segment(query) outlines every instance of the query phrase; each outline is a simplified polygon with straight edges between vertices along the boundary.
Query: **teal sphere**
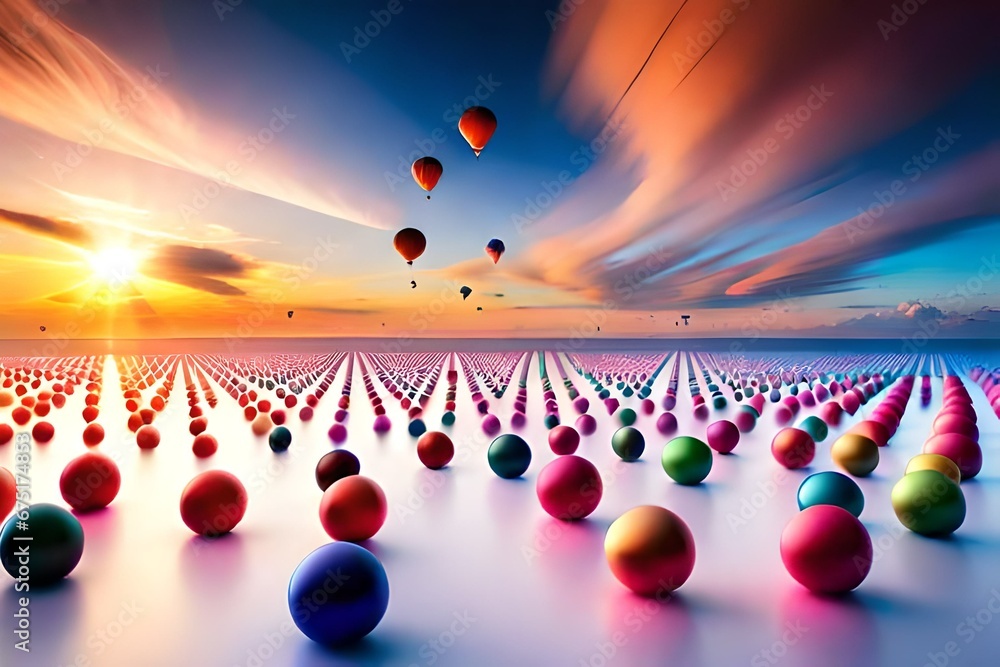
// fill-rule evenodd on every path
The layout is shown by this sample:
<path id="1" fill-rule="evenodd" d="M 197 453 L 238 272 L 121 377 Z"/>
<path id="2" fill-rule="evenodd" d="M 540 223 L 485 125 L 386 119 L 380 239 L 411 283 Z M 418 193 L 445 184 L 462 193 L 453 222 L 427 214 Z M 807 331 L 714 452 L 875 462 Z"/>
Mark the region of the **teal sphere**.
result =
<path id="1" fill-rule="evenodd" d="M 559 416 L 553 413 L 548 413 L 544 418 L 544 424 L 546 428 L 550 430 L 554 428 L 560 424 Z"/>
<path id="2" fill-rule="evenodd" d="M 812 415 L 803 420 L 799 425 L 800 429 L 805 431 L 811 435 L 816 442 L 821 442 L 828 436 L 829 428 L 827 424 L 819 416 Z"/>
<path id="3" fill-rule="evenodd" d="M 632 426 L 635 422 L 637 418 L 637 413 L 632 408 L 624 408 L 618 412 L 618 417 L 623 426 Z"/>
<path id="4" fill-rule="evenodd" d="M 639 430 L 629 426 L 624 426 L 616 431 L 612 438 L 612 447 L 614 451 L 623 461 L 630 462 L 638 460 L 644 451 L 645 444 L 643 435 Z"/>
<path id="5" fill-rule="evenodd" d="M 697 485 L 705 479 L 711 470 L 713 461 L 711 449 L 705 442 L 690 436 L 682 436 L 673 439 L 666 444 L 661 455 L 661 463 L 664 470 L 675 482 L 684 485 Z"/>
<path id="6" fill-rule="evenodd" d="M 456 417 L 454 412 L 448 411 L 443 414 L 441 421 L 442 425 L 446 426 L 450 426 L 454 425 Z"/>
<path id="7" fill-rule="evenodd" d="M 514 434 L 503 434 L 493 440 L 488 450 L 488 464 L 495 474 L 504 479 L 512 479 L 520 477 L 527 471 L 532 458 L 531 449 L 524 439 Z"/>
<path id="8" fill-rule="evenodd" d="M 860 516 L 865 504 L 864 496 L 860 488 L 854 480 L 844 474 L 833 471 L 825 471 L 813 474 L 804 479 L 799 488 L 797 494 L 798 508 L 802 510 L 815 505 L 834 505 L 845 509 L 856 517 Z"/>

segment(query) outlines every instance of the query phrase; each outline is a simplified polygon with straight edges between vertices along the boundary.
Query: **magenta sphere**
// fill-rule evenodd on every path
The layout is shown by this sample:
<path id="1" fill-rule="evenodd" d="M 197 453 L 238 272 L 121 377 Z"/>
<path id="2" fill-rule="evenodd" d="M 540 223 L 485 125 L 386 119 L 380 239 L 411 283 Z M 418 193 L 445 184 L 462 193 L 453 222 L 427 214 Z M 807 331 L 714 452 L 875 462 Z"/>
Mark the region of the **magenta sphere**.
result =
<path id="1" fill-rule="evenodd" d="M 922 452 L 942 455 L 950 459 L 959 467 L 962 481 L 976 477 L 982 469 L 982 450 L 977 442 L 966 436 L 956 433 L 935 434 L 925 442 Z"/>
<path id="2" fill-rule="evenodd" d="M 676 417 L 670 412 L 664 412 L 657 418 L 656 427 L 658 432 L 664 435 L 669 435 L 677 431 L 678 425 Z"/>
<path id="3" fill-rule="evenodd" d="M 597 425 L 596 419 L 591 414 L 583 414 L 578 417 L 575 423 L 576 429 L 581 435 L 586 436 L 592 435 L 596 431 Z"/>
<path id="4" fill-rule="evenodd" d="M 603 485 L 600 474 L 596 467 L 586 459 L 575 455 L 566 455 L 553 460 L 542 469 L 538 476 L 536 490 L 540 502 L 544 510 L 553 517 L 564 521 L 581 519 L 591 514 L 599 505 L 603 492 Z"/>
<path id="5" fill-rule="evenodd" d="M 520 412 L 515 412 L 511 417 L 510 423 L 513 428 L 522 428 L 526 423 L 526 417 L 524 413 Z"/>
<path id="6" fill-rule="evenodd" d="M 734 422 L 741 433 L 747 433 L 753 430 L 756 424 L 756 414 L 749 405 L 745 407 L 749 409 L 740 409 L 734 417 Z"/>
<path id="7" fill-rule="evenodd" d="M 383 414 L 379 414 L 376 418 L 373 424 L 373 430 L 377 433 L 384 433 L 389 431 L 391 427 L 391 422 L 387 415 Z"/>
<path id="8" fill-rule="evenodd" d="M 835 505 L 816 505 L 807 508 L 796 514 L 783 530 L 780 542 L 781 558 L 788 572 L 793 578 L 812 592 L 824 594 L 845 593 L 854 589 L 862 583 L 870 571 L 873 557 L 873 549 L 870 537 L 862 523 L 847 510 Z"/>
<path id="9" fill-rule="evenodd" d="M 837 426 L 840 424 L 842 417 L 844 411 L 840 404 L 834 401 L 829 401 L 823 405 L 820 411 L 820 418 L 830 426 Z"/>
<path id="10" fill-rule="evenodd" d="M 347 429 L 342 423 L 335 423 L 329 428 L 328 435 L 329 439 L 335 444 L 341 444 L 347 440 Z"/>
<path id="11" fill-rule="evenodd" d="M 580 396 L 573 400 L 573 406 L 575 411 L 579 414 L 583 414 L 587 412 L 589 408 L 589 401 L 586 397 Z"/>
<path id="12" fill-rule="evenodd" d="M 861 403 L 856 393 L 849 391 L 844 393 L 841 399 L 841 405 L 844 411 L 850 415 L 854 415 L 860 407 Z"/>
<path id="13" fill-rule="evenodd" d="M 740 436 L 740 432 L 736 425 L 732 422 L 727 420 L 719 420 L 709 425 L 707 432 L 707 443 L 714 450 L 722 454 L 727 454 L 731 452 L 739 442 Z"/>
<path id="14" fill-rule="evenodd" d="M 501 430 L 502 426 L 498 417 L 488 412 L 482 420 L 481 427 L 485 434 L 491 436 L 497 435 Z"/>
<path id="15" fill-rule="evenodd" d="M 573 427 L 566 425 L 558 425 L 548 432 L 548 442 L 552 451 L 558 455 L 569 455 L 574 454 L 578 447 L 580 442 L 580 434 Z"/>

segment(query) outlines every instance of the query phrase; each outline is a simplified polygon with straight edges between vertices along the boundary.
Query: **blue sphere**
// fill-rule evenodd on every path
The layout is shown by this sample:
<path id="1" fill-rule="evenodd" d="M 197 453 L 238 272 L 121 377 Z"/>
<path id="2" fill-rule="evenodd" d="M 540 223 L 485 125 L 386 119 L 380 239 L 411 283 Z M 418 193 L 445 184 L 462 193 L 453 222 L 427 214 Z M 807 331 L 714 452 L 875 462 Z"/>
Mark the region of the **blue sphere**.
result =
<path id="1" fill-rule="evenodd" d="M 835 505 L 848 511 L 856 517 L 859 517 L 864 507 L 864 496 L 860 488 L 855 481 L 842 473 L 831 471 L 825 471 L 813 474 L 804 479 L 799 488 L 797 494 L 798 508 L 802 510 L 815 505 Z"/>
<path id="2" fill-rule="evenodd" d="M 295 624 L 311 641 L 330 646 L 338 646 L 359 640 L 374 630 L 385 614 L 389 600 L 388 580 L 383 566 L 371 552 L 355 544 L 347 542 L 334 542 L 318 548 L 307 556 L 298 566 L 292 575 L 288 590 L 288 604 Z"/>
<path id="3" fill-rule="evenodd" d="M 422 419 L 418 418 L 414 418 L 408 425 L 408 432 L 413 437 L 418 437 L 427 431 L 426 426 Z"/>

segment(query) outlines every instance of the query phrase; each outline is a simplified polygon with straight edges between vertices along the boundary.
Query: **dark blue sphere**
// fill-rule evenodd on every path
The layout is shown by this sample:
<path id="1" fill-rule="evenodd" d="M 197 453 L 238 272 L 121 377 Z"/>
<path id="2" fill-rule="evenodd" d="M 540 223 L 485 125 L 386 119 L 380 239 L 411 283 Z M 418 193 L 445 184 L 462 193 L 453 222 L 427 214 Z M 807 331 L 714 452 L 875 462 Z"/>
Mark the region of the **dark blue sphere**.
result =
<path id="1" fill-rule="evenodd" d="M 29 506 L 23 513 L 16 513 L 10 516 L 0 532 L 0 563 L 12 578 L 24 577 L 31 588 L 49 586 L 68 576 L 75 568 L 81 559 L 84 548 L 84 533 L 80 522 L 68 511 L 56 505 L 42 503 Z M 26 547 L 28 551 L 26 564 L 21 550 Z"/>
<path id="2" fill-rule="evenodd" d="M 283 426 L 279 426 L 272 430 L 269 436 L 269 446 L 273 452 L 278 453 L 287 451 L 290 446 L 292 441 L 292 437 L 289 429 Z"/>
<path id="3" fill-rule="evenodd" d="M 347 542 L 332 542 L 313 551 L 298 565 L 291 578 L 288 591 L 288 603 L 295 625 L 308 637 L 314 641 L 329 646 L 337 646 L 357 641 L 369 634 L 379 624 L 387 609 L 389 598 L 388 580 L 383 566 L 371 552 L 355 544 Z"/>

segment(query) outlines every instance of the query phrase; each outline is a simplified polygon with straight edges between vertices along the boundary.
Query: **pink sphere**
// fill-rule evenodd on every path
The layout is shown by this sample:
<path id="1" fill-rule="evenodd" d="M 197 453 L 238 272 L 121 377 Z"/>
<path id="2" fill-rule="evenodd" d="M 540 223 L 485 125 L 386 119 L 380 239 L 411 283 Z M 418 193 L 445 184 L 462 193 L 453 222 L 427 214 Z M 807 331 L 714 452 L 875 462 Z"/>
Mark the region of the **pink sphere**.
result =
<path id="1" fill-rule="evenodd" d="M 589 408 L 589 400 L 585 397 L 581 396 L 576 398 L 573 402 L 573 406 L 576 411 L 580 414 L 586 413 Z"/>
<path id="2" fill-rule="evenodd" d="M 668 435 L 676 432 L 678 425 L 676 417 L 670 412 L 664 412 L 657 418 L 656 427 L 658 432 L 664 435 Z"/>
<path id="3" fill-rule="evenodd" d="M 950 459 L 960 468 L 962 481 L 976 477 L 982 467 L 982 450 L 977 442 L 963 435 L 955 433 L 934 435 L 926 441 L 923 447 L 923 453 L 940 454 Z"/>
<path id="4" fill-rule="evenodd" d="M 853 590 L 864 581 L 870 571 L 873 555 L 872 543 L 869 534 L 861 522 L 848 511 L 838 506 L 830 505 L 816 505 L 807 508 L 794 516 L 782 532 L 780 547 L 781 558 L 788 572 L 793 578 L 812 592 L 822 594 L 843 593 Z"/>
<path id="5" fill-rule="evenodd" d="M 596 431 L 597 425 L 596 419 L 591 414 L 583 414 L 578 417 L 575 423 L 576 429 L 581 435 L 587 436 L 591 435 Z"/>
<path id="6" fill-rule="evenodd" d="M 939 414 L 933 422 L 932 429 L 935 434 L 958 433 L 978 442 L 979 438 L 979 430 L 976 424 L 960 414 L 949 413 L 951 414 Z"/>
<path id="7" fill-rule="evenodd" d="M 589 515 L 597 508 L 603 493 L 603 485 L 599 471 L 590 461 L 575 455 L 566 455 L 553 460 L 542 469 L 538 476 L 536 490 L 540 502 L 544 510 L 553 517 L 564 521 L 582 519 Z"/>
<path id="8" fill-rule="evenodd" d="M 748 410 L 740 409 L 734 417 L 735 424 L 741 433 L 747 433 L 753 430 L 756 424 L 756 418 L 753 413 Z"/>
<path id="9" fill-rule="evenodd" d="M 347 429 L 342 423 L 335 423 L 329 428 L 328 435 L 329 439 L 335 444 L 341 444 L 347 440 Z"/>
<path id="10" fill-rule="evenodd" d="M 496 415 L 489 413 L 482 418 L 481 427 L 484 433 L 489 436 L 493 436 L 498 434 L 501 431 L 502 427 L 500 420 Z"/>
<path id="11" fill-rule="evenodd" d="M 373 425 L 373 430 L 377 433 L 381 434 L 389 431 L 391 427 L 391 422 L 387 415 L 381 414 L 375 418 Z"/>
<path id="12" fill-rule="evenodd" d="M 549 431 L 548 438 L 548 442 L 552 451 L 558 455 L 569 455 L 574 454 L 578 447 L 580 442 L 580 434 L 573 427 L 566 425 L 558 425 Z"/>
<path id="13" fill-rule="evenodd" d="M 808 466 L 814 458 L 816 448 L 814 439 L 806 431 L 796 428 L 784 428 L 775 435 L 771 445 L 771 451 L 774 458 L 783 466 L 789 469 L 798 469 Z"/>
<path id="14" fill-rule="evenodd" d="M 719 420 L 708 426 L 707 433 L 707 442 L 712 449 L 722 454 L 728 454 L 733 450 L 738 443 L 740 438 L 740 432 L 736 425 L 732 422 L 727 420 Z"/>
<path id="15" fill-rule="evenodd" d="M 824 404 L 820 412 L 820 418 L 830 426 L 837 426 L 840 424 L 844 410 L 841 405 L 833 401 L 831 401 Z"/>
<path id="16" fill-rule="evenodd" d="M 526 421 L 526 416 L 521 412 L 515 412 L 511 418 L 511 426 L 514 428 L 521 428 L 525 425 Z"/>
<path id="17" fill-rule="evenodd" d="M 860 401 L 858 397 L 854 392 L 848 391 L 841 397 L 841 405 L 844 411 L 851 415 L 854 415 L 860 407 Z"/>
<path id="18" fill-rule="evenodd" d="M 788 424 L 792 420 L 793 416 L 792 411 L 787 406 L 781 405 L 775 410 L 774 417 L 777 424 L 782 425 Z"/>

